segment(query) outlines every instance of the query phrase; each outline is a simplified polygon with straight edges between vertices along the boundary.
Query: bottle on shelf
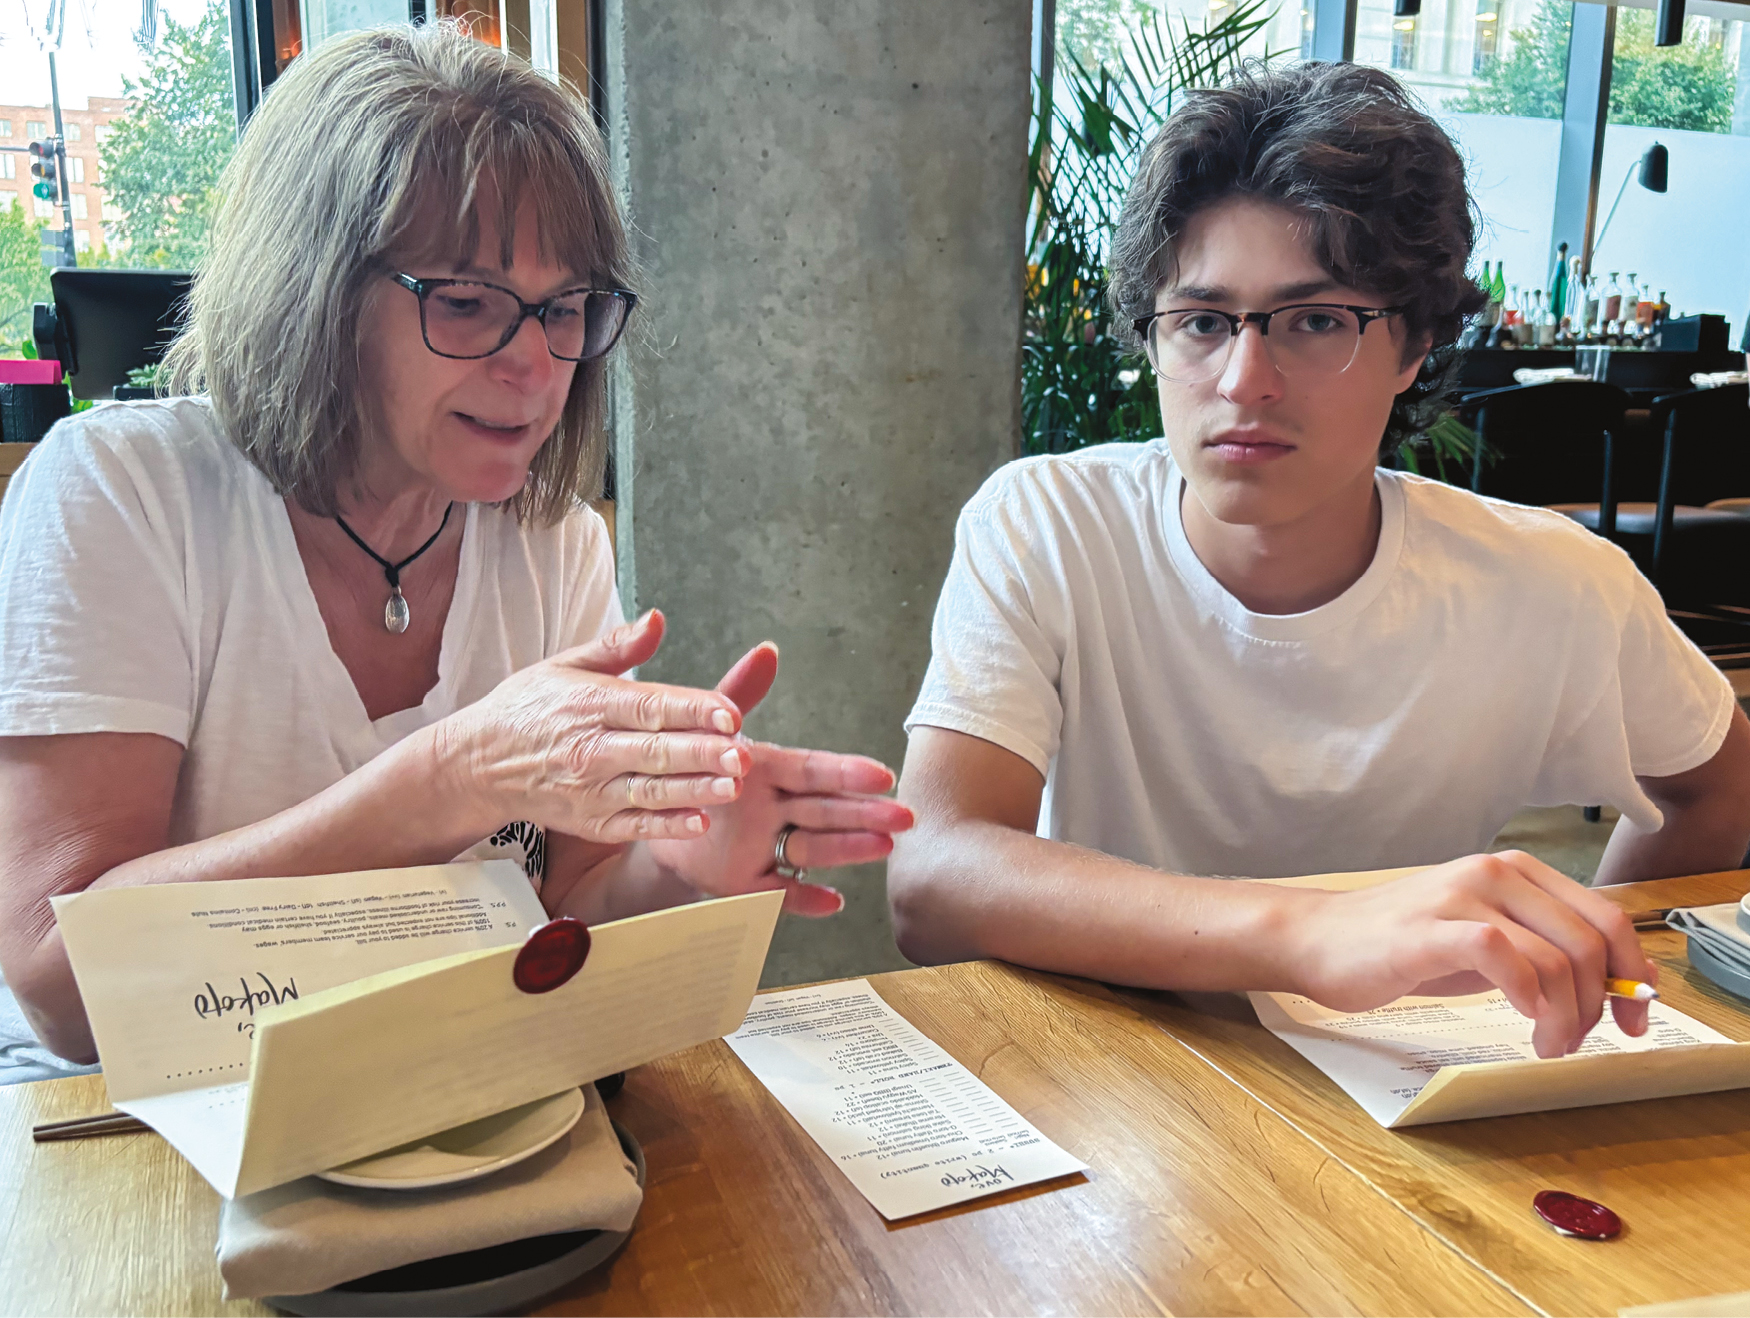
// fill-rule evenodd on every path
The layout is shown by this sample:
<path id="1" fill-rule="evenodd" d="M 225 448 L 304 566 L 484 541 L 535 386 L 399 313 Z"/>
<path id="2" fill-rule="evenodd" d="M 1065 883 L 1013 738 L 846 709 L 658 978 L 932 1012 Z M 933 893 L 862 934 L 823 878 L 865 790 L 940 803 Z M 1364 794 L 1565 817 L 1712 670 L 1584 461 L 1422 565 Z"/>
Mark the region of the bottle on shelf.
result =
<path id="1" fill-rule="evenodd" d="M 1598 281 L 1596 276 L 1584 276 L 1584 297 L 1582 318 L 1584 338 L 1591 343 L 1596 343 L 1597 339 L 1600 304 Z"/>
<path id="2" fill-rule="evenodd" d="M 1568 244 L 1564 242 L 1558 245 L 1558 250 L 1552 273 L 1549 294 L 1549 310 L 1553 321 L 1558 322 L 1565 313 L 1567 308 L 1568 254 Z"/>
<path id="3" fill-rule="evenodd" d="M 1507 288 L 1504 279 L 1504 261 L 1499 261 L 1496 265 L 1493 281 L 1490 291 L 1492 301 L 1496 309 L 1495 316 L 1495 323 L 1499 324 L 1504 311 L 1507 292 Z"/>
<path id="4" fill-rule="evenodd" d="M 1618 322 L 1621 316 L 1622 290 L 1618 281 L 1618 272 L 1610 272 L 1610 282 L 1604 293 L 1602 300 L 1602 321 L 1607 326 L 1611 326 Z"/>

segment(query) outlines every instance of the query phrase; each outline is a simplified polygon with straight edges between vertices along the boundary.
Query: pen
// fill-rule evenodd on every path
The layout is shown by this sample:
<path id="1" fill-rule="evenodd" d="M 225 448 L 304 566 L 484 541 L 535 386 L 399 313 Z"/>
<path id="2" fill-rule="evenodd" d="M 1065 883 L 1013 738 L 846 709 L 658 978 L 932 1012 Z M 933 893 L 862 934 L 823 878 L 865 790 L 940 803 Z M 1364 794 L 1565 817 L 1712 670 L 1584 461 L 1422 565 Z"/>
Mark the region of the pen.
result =
<path id="1" fill-rule="evenodd" d="M 1660 996 L 1658 992 L 1652 985 L 1636 980 L 1617 978 L 1607 978 L 1604 986 L 1608 995 L 1639 1001 L 1647 1001 L 1658 1000 Z"/>

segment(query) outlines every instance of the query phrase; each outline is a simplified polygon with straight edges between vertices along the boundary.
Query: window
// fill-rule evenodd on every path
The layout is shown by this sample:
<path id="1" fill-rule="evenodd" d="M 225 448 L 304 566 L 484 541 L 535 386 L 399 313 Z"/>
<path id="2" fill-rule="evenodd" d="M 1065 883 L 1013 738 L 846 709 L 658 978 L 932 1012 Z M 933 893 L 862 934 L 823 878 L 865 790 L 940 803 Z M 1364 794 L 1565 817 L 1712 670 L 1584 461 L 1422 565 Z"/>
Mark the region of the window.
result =
<path id="1" fill-rule="evenodd" d="M 1744 244 L 1743 216 L 1750 212 L 1750 21 L 1692 16 L 1685 21 L 1682 44 L 1664 49 L 1652 46 L 1654 15 L 1649 11 L 1618 9 L 1609 113 L 1603 148 L 1593 271 L 1608 284 L 1611 271 L 1619 272 L 1626 295 L 1630 274 L 1656 299 L 1663 290 L 1674 314 L 1722 313 L 1732 325 L 1732 343 L 1738 343 L 1750 297 L 1750 252 Z M 1647 191 L 1638 182 L 1639 163 L 1655 141 L 1668 152 L 1667 192 Z"/>
<path id="2" fill-rule="evenodd" d="M 77 122 L 64 121 L 63 125 L 65 140 L 70 141 L 82 141 L 82 125 Z"/>
<path id="3" fill-rule="evenodd" d="M 1394 18 L 1392 26 L 1390 65 L 1394 70 L 1407 70 L 1415 68 L 1416 40 L 1418 21 L 1415 17 Z"/>
<path id="4" fill-rule="evenodd" d="M 26 136 L 34 141 L 48 136 L 48 124 L 43 121 L 26 121 Z"/>
<path id="5" fill-rule="evenodd" d="M 67 160 L 71 181 L 77 183 L 83 183 L 85 179 L 84 158 L 79 156 L 68 156 Z"/>
<path id="6" fill-rule="evenodd" d="M 90 235 L 86 229 L 75 229 L 74 233 L 75 247 L 76 251 L 83 252 L 90 250 Z"/>
<path id="7" fill-rule="evenodd" d="M 13 135 L 12 122 L 9 118 L 0 118 L 0 137 L 10 137 Z"/>
<path id="8" fill-rule="evenodd" d="M 74 193 L 71 198 L 72 210 L 73 217 L 78 220 L 88 219 L 88 200 L 85 193 Z"/>
<path id="9" fill-rule="evenodd" d="M 98 143 L 103 143 L 109 138 L 113 130 L 109 124 L 100 124 L 95 129 L 94 135 L 95 139 Z"/>
<path id="10" fill-rule="evenodd" d="M 10 212 L 17 201 L 18 195 L 15 191 L 7 190 L 0 190 L 0 213 Z"/>
<path id="11" fill-rule="evenodd" d="M 121 219 L 123 215 L 120 207 L 106 199 L 102 204 L 102 218 L 106 221 L 113 221 Z M 111 240 L 106 237 L 106 242 Z"/>
<path id="12" fill-rule="evenodd" d="M 35 214 L 38 219 L 48 219 L 53 217 L 55 213 L 55 206 L 51 201 L 33 197 Z"/>
<path id="13" fill-rule="evenodd" d="M 1471 74 L 1481 79 L 1495 62 L 1500 26 L 1500 0 L 1476 0 L 1476 10 L 1472 39 Z"/>
<path id="14" fill-rule="evenodd" d="M 15 154 L 10 152 L 0 153 L 0 178 L 13 179 L 17 178 L 17 158 Z"/>

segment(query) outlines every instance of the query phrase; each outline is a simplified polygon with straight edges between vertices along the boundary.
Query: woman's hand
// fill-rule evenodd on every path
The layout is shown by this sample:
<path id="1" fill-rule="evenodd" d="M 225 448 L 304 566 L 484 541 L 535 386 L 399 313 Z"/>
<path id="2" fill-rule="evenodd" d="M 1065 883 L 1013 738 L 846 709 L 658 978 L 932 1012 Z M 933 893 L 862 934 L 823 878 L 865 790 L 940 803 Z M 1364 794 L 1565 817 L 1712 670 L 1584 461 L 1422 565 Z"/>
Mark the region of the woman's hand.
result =
<path id="1" fill-rule="evenodd" d="M 1610 900 L 1576 883 L 1521 851 L 1465 858 L 1374 887 L 1341 893 L 1320 893 L 1309 917 L 1298 920 L 1299 991 L 1325 1006 L 1342 1011 L 1369 1010 L 1407 994 L 1438 995 L 1472 993 L 1498 986 L 1517 1010 L 1534 1021 L 1533 1044 L 1540 1057 L 1562 1056 L 1577 1050 L 1602 1015 L 1607 975 L 1656 983 L 1657 968 L 1643 952 L 1628 916 Z M 1611 1003 L 1616 1023 L 1631 1035 L 1645 1033 L 1647 1004 L 1616 997 Z"/>
<path id="2" fill-rule="evenodd" d="M 483 836 L 510 820 L 527 819 L 542 827 L 599 844 L 701 836 L 709 825 L 704 808 L 734 800 L 756 757 L 738 736 L 742 711 L 723 693 L 623 680 L 617 675 L 651 658 L 661 641 L 665 622 L 655 610 L 600 640 L 569 650 L 511 675 L 483 699 L 432 726 L 432 736 L 442 781 L 463 810 L 479 812 L 478 831 Z"/>
<path id="3" fill-rule="evenodd" d="M 794 826 L 784 853 L 791 868 L 812 870 L 877 861 L 892 851 L 892 835 L 910 828 L 914 819 L 908 806 L 880 797 L 895 785 L 892 770 L 863 756 L 799 749 L 742 740 L 751 757 L 751 769 L 741 780 L 739 797 L 733 803 L 711 806 L 709 831 L 697 840 L 651 842 L 652 858 L 697 890 L 715 896 L 784 888 L 786 912 L 810 916 L 830 916 L 843 907 L 843 898 L 835 889 L 778 875 L 775 853 L 776 838 L 785 827 Z M 717 688 L 741 711 L 751 710 L 766 694 L 777 674 L 777 648 L 767 642 L 755 648 L 732 668 Z"/>

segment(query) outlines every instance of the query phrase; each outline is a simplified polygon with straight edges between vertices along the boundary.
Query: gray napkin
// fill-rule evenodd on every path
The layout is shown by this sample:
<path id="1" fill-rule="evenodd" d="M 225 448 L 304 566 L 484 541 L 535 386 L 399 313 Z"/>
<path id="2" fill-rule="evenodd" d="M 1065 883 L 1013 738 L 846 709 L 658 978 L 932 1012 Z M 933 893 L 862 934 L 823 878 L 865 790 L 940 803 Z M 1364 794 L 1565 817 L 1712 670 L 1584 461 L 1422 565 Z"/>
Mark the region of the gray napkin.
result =
<path id="1" fill-rule="evenodd" d="M 1739 904 L 1735 902 L 1696 908 L 1674 908 L 1667 916 L 1667 924 L 1701 943 L 1706 950 L 1728 966 L 1746 975 L 1750 975 L 1750 934 L 1738 924 Z"/>
<path id="2" fill-rule="evenodd" d="M 224 1204 L 216 1251 L 227 1299 L 312 1293 L 367 1274 L 422 1260 L 545 1234 L 595 1229 L 628 1231 L 642 1202 L 642 1192 L 593 1085 L 585 1088 L 586 1110 L 570 1133 L 539 1154 L 500 1172 L 452 1188 L 421 1191 L 382 1191 L 346 1187 L 309 1177 Z"/>

